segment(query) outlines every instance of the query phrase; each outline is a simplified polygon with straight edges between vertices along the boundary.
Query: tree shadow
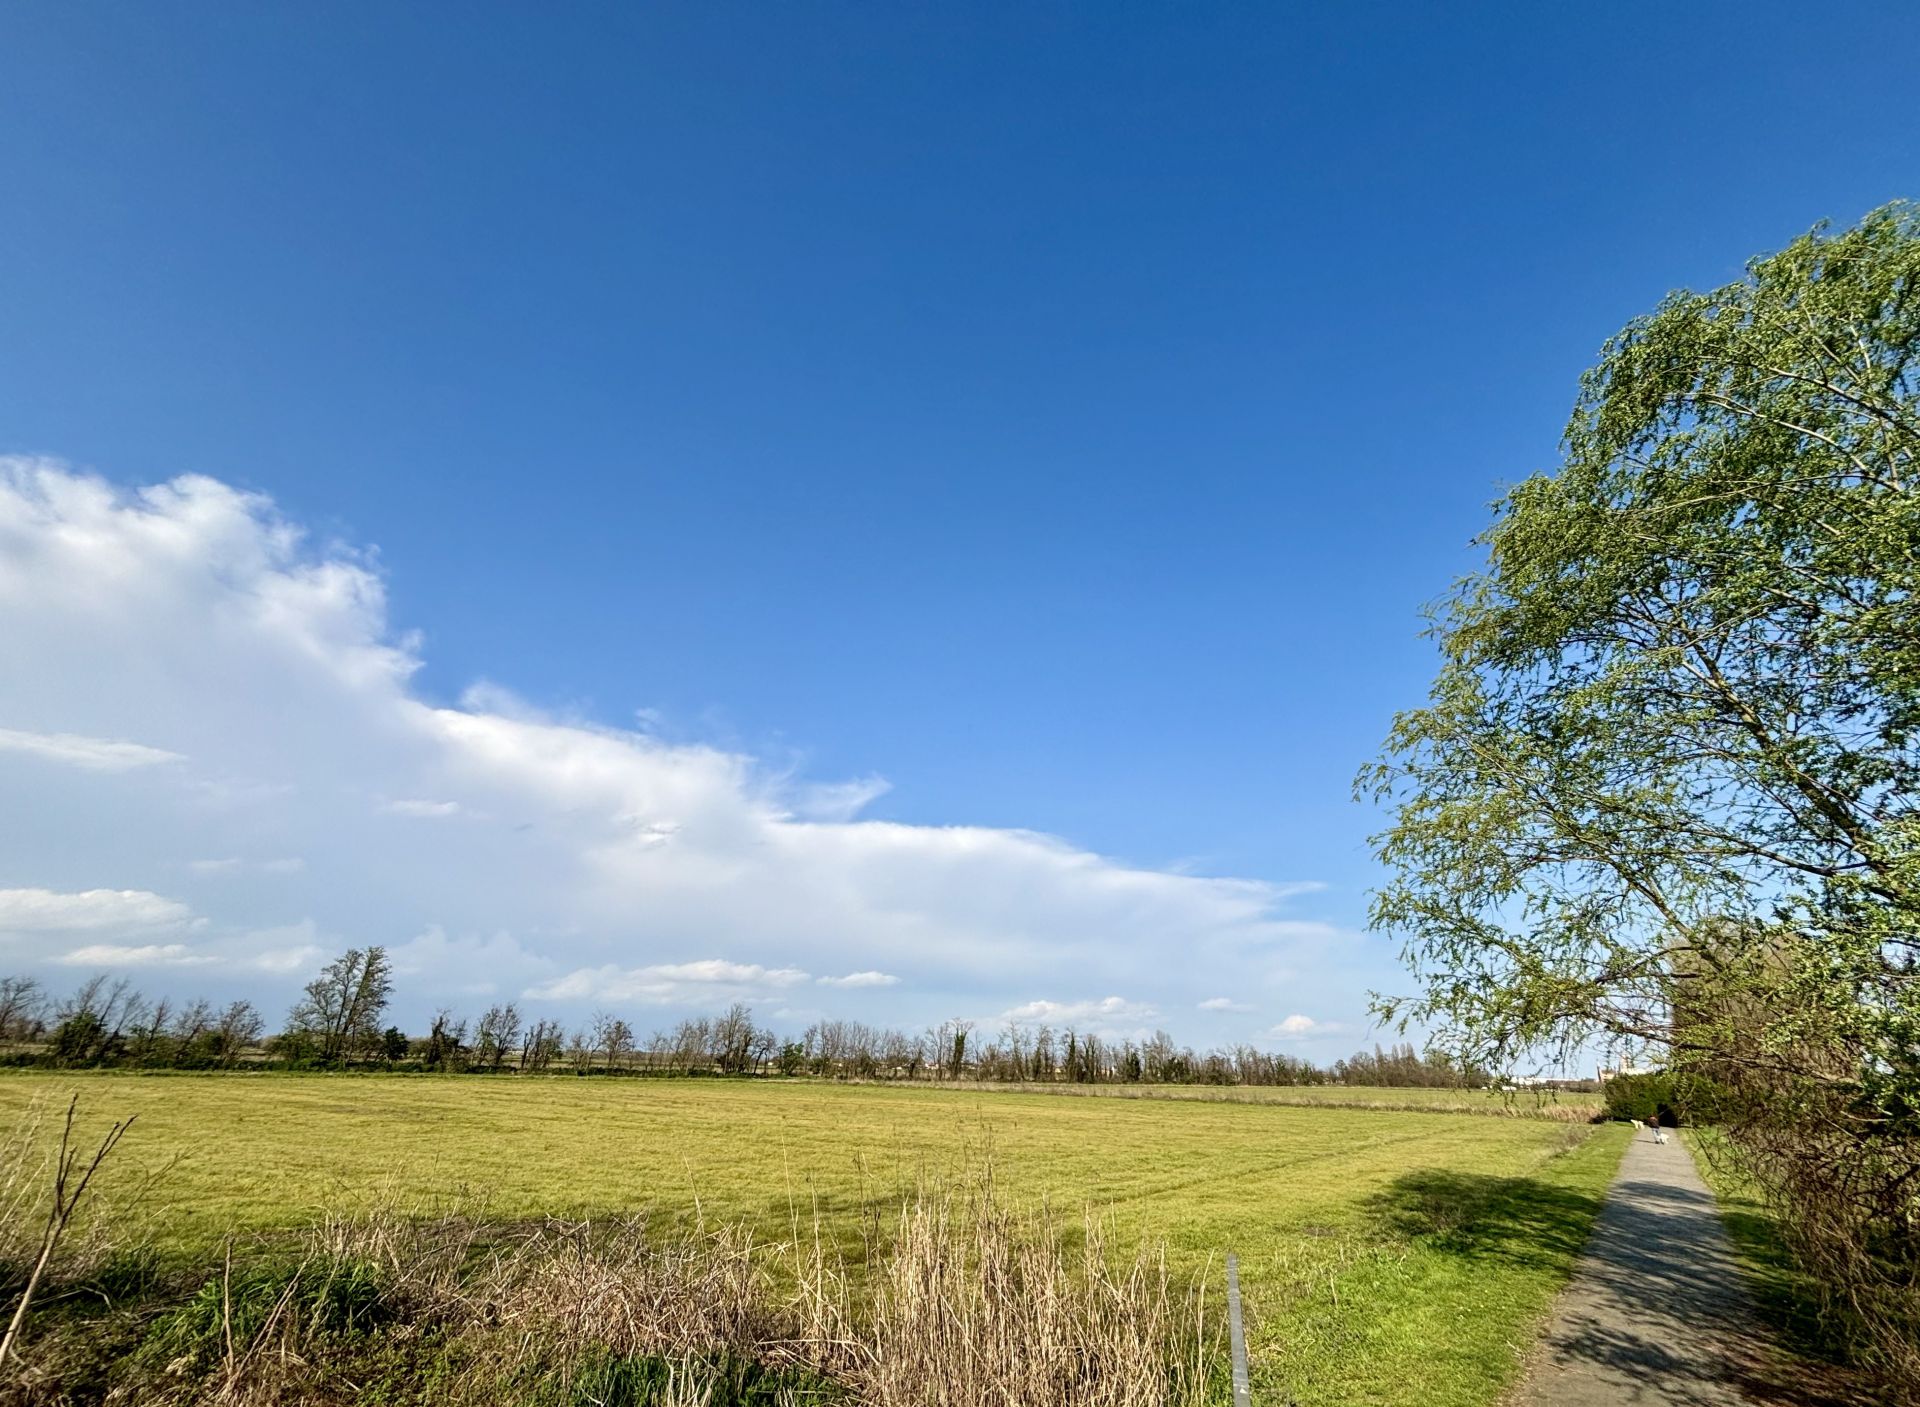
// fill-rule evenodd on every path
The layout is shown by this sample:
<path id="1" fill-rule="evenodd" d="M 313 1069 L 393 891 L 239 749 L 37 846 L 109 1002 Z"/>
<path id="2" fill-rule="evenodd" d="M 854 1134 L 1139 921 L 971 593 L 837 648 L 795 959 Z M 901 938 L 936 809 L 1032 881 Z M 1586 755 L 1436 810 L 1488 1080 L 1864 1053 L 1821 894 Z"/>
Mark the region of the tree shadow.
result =
<path id="1" fill-rule="evenodd" d="M 1423 1169 L 1403 1174 L 1371 1199 L 1368 1207 L 1378 1229 L 1466 1262 L 1559 1271 L 1588 1251 L 1580 1273 L 1590 1301 L 1561 1323 L 1545 1349 L 1552 1361 L 1583 1364 L 1657 1391 L 1657 1400 L 1707 1407 L 1726 1403 L 1725 1383 L 1739 1383 L 1753 1398 L 1794 1407 L 1858 1407 L 1870 1400 L 1828 1363 L 1783 1355 L 1761 1324 L 1780 1329 L 1780 1305 L 1764 1302 L 1786 1296 L 1787 1286 L 1751 1283 L 1725 1248 L 1698 1241 L 1699 1222 L 1722 1215 L 1710 1194 L 1658 1183 L 1632 1181 L 1616 1184 L 1609 1197 L 1556 1187 L 1531 1179 Z M 1809 1347 L 1806 1334 L 1786 1334 L 1786 1343 L 1803 1355 Z M 1754 1238 L 1754 1228 L 1728 1224 L 1735 1240 Z"/>
<path id="2" fill-rule="evenodd" d="M 1368 1211 L 1380 1231 L 1422 1243 L 1444 1253 L 1480 1261 L 1495 1260 L 1539 1270 L 1563 1264 L 1581 1249 L 1602 1206 L 1603 1198 L 1522 1177 L 1501 1177 L 1437 1169 L 1418 1169 L 1401 1175 L 1369 1201 Z"/>

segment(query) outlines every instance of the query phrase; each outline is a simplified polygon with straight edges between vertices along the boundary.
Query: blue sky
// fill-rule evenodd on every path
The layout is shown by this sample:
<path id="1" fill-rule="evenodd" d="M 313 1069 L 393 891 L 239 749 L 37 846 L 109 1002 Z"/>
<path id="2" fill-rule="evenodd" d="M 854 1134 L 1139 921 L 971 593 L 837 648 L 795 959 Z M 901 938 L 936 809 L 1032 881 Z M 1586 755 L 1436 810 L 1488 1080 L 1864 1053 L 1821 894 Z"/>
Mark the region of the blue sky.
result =
<path id="1" fill-rule="evenodd" d="M 1469 545 L 1500 485 L 1550 465 L 1577 379 L 1608 335 L 1670 288 L 1726 281 L 1749 255 L 1917 189 L 1911 68 L 1920 15 L 1890 6 L 922 6 L 12 6 L 0 19 L 0 453 L 41 458 L 14 471 L 13 592 L 0 611 L 16 646 L 0 666 L 0 731 L 145 746 L 174 759 L 123 767 L 42 741 L 0 751 L 0 888 L 19 898 L 0 956 L 64 982 L 88 952 L 162 985 L 246 987 L 276 1011 L 311 954 L 351 940 L 414 946 L 421 990 L 459 971 L 473 991 L 577 1004 L 621 990 L 668 1013 L 739 993 L 786 1011 L 920 1021 L 1053 1005 L 1119 1029 L 1163 1023 L 1193 1041 L 1283 1038 L 1324 1057 L 1359 1040 L 1367 987 L 1395 984 L 1390 942 L 1360 935 L 1372 872 L 1350 778 L 1433 672 L 1417 609 L 1476 561 Z M 727 760 L 715 794 L 793 828 L 625 879 L 605 908 L 543 923 L 604 835 L 534 860 L 500 835 L 558 834 L 584 809 L 682 827 L 652 771 L 584 800 L 554 783 L 509 826 L 496 787 L 392 742 L 394 712 L 433 718 L 431 751 L 472 717 L 574 731 L 567 770 Z M 1005 845 L 1027 831 L 1125 891 L 1165 873 L 1265 886 L 1251 918 L 1212 888 L 1123 919 L 1013 868 L 874 875 L 868 843 Z M 324 649 L 400 648 L 379 707 L 310 686 L 261 639 L 220 634 L 221 612 L 331 571 Z M 835 902 L 768 935 L 754 909 L 709 917 L 764 881 L 749 857 L 802 836 L 863 858 L 795 861 Z M 363 810 L 473 825 L 408 862 L 312 799 L 323 777 L 351 777 Z M 194 474 L 215 482 L 165 503 L 85 501 L 79 474 L 129 490 Z M 139 571 L 44 553 L 79 532 Z M 137 555 L 156 533 L 192 536 L 192 560 Z M 742 865 L 704 891 L 687 876 L 722 853 Z M 214 781 L 258 807 L 206 819 Z M 301 736 L 320 773 L 276 773 Z M 495 870 L 491 909 L 467 893 L 477 865 Z M 998 899 L 956 918 L 954 893 L 986 887 Z M 821 983 L 856 971 L 898 978 L 881 987 Z M 291 557 L 270 545 L 286 524 L 307 534 Z"/>

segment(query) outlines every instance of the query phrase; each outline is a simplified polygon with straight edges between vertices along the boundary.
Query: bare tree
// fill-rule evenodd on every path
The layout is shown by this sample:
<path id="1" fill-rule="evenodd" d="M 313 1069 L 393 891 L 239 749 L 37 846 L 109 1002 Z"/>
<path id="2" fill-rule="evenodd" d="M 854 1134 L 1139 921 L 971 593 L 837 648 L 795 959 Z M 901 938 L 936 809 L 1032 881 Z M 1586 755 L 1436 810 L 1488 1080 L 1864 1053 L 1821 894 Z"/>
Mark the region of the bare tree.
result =
<path id="1" fill-rule="evenodd" d="M 698 1061 L 704 1058 L 709 1048 L 709 1022 L 703 1019 L 681 1021 L 676 1028 L 674 1036 L 674 1052 L 676 1064 L 688 1074 L 692 1074 Z"/>
<path id="2" fill-rule="evenodd" d="M 545 1071 L 561 1052 L 564 1044 L 564 1033 L 559 1022 L 542 1018 L 527 1030 L 521 1047 L 520 1068 L 524 1071 Z"/>
<path id="3" fill-rule="evenodd" d="M 171 1033 L 177 1046 L 184 1051 L 204 1036 L 214 1025 L 216 1018 L 209 1003 L 203 999 L 196 999 L 183 1006 L 173 1018 Z"/>
<path id="4" fill-rule="evenodd" d="M 211 1054 L 219 1063 L 229 1066 L 235 1064 L 246 1049 L 258 1041 L 264 1028 L 264 1020 L 261 1014 L 249 1001 L 237 1000 L 228 1005 L 215 1020 L 208 1035 Z"/>
<path id="5" fill-rule="evenodd" d="M 474 1052 L 476 1062 L 492 1070 L 499 1070 L 507 1056 L 520 1043 L 521 1019 L 516 1007 L 511 1003 L 490 1007 L 481 1017 L 475 1031 Z"/>
<path id="6" fill-rule="evenodd" d="M 33 1032 L 42 1022 L 46 1008 L 46 1000 L 38 982 L 30 977 L 0 977 L 0 1043 L 25 1041 L 32 1038 Z"/>
<path id="7" fill-rule="evenodd" d="M 633 1047 L 633 1035 L 630 1025 L 623 1019 L 606 1012 L 596 1012 L 592 1019 L 591 1041 L 593 1048 L 604 1052 L 609 1070 L 621 1068 Z"/>
<path id="8" fill-rule="evenodd" d="M 748 1067 L 754 1042 L 755 1030 L 750 1007 L 736 1001 L 725 1014 L 712 1023 L 709 1049 L 717 1066 L 723 1073 L 734 1074 L 743 1073 Z"/>
<path id="9" fill-rule="evenodd" d="M 968 1053 L 968 1044 L 974 1023 L 966 1020 L 954 1019 L 943 1023 L 938 1032 L 938 1047 L 947 1079 L 960 1079 L 965 1072 Z"/>
<path id="10" fill-rule="evenodd" d="M 461 1068 L 465 1065 L 467 1025 L 465 1020 L 454 1016 L 450 1010 L 443 1009 L 436 1014 L 432 1024 L 423 1057 L 423 1064 L 432 1069 L 450 1070 Z"/>

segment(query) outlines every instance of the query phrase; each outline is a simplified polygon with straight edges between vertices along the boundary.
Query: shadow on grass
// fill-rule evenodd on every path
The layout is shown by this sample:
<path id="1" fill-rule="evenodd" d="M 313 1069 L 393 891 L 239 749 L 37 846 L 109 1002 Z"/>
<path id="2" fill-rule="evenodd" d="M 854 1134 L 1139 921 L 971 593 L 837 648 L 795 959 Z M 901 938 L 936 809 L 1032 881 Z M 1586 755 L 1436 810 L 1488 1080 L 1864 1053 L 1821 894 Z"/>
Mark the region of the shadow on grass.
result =
<path id="1" fill-rule="evenodd" d="M 1626 1308 L 1619 1322 L 1587 1315 L 1565 1331 L 1556 1355 L 1659 1384 L 1665 1400 L 1681 1404 L 1723 1403 L 1722 1383 L 1739 1381 L 1754 1399 L 1795 1407 L 1862 1407 L 1874 1401 L 1849 1374 L 1834 1368 L 1834 1343 L 1819 1331 L 1817 1307 L 1808 1287 L 1767 1218 L 1731 1207 L 1718 1210 L 1709 1194 L 1652 1183 L 1627 1182 L 1613 1189 L 1633 1204 L 1610 1215 L 1605 1254 L 1580 1272 L 1610 1301 Z M 1560 1273 L 1575 1263 L 1600 1219 L 1606 1198 L 1537 1181 L 1440 1170 L 1415 1170 L 1399 1177 L 1373 1198 L 1368 1208 L 1380 1230 L 1462 1261 Z M 1639 1317 L 1651 1307 L 1689 1325 L 1722 1322 L 1721 1353 L 1709 1359 L 1649 1328 Z M 1686 1224 L 1718 1215 L 1742 1254 L 1748 1277 L 1725 1254 L 1695 1243 Z M 1799 1358 L 1782 1357 L 1752 1321 L 1751 1302 L 1740 1299 L 1743 1278 L 1764 1321 Z"/>
<path id="2" fill-rule="evenodd" d="M 1478 1261 L 1495 1260 L 1526 1268 L 1548 1270 L 1564 1267 L 1582 1248 L 1602 1205 L 1603 1198 L 1521 1177 L 1498 1177 L 1447 1170 L 1415 1170 L 1399 1177 L 1371 1200 L 1369 1210 L 1381 1230 L 1410 1240 L 1418 1240 L 1435 1250 Z"/>

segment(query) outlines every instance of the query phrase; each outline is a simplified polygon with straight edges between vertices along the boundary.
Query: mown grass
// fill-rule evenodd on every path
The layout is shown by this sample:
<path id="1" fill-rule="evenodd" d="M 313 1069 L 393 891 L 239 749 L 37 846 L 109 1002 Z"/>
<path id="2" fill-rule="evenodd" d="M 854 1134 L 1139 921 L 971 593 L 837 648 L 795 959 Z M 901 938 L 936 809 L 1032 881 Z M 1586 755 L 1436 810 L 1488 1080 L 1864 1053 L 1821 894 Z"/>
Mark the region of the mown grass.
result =
<path id="1" fill-rule="evenodd" d="M 1217 1279 L 1227 1249 L 1241 1255 L 1257 1401 L 1475 1407 L 1498 1398 L 1579 1248 L 1624 1146 L 1624 1130 L 1529 1119 L 1246 1101 L 1057 1098 L 1044 1094 L 716 1081 L 106 1075 L 0 1076 L 0 1118 L 75 1090 L 93 1118 L 141 1116 L 101 1207 L 142 1171 L 165 1168 L 157 1205 L 162 1240 L 178 1254 L 204 1253 L 232 1232 L 300 1226 L 328 1213 L 383 1204 L 423 1213 L 456 1204 L 496 1219 L 643 1213 L 654 1223 L 740 1223 L 775 1241 L 817 1218 L 846 1255 L 859 1257 L 874 1226 L 915 1187 L 990 1174 L 1003 1201 L 1077 1217 L 1088 1206 L 1104 1214 L 1113 1246 L 1163 1240 L 1179 1273 Z"/>

